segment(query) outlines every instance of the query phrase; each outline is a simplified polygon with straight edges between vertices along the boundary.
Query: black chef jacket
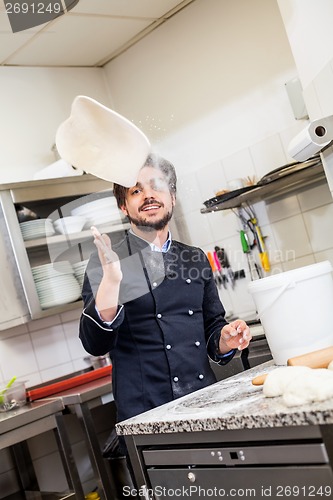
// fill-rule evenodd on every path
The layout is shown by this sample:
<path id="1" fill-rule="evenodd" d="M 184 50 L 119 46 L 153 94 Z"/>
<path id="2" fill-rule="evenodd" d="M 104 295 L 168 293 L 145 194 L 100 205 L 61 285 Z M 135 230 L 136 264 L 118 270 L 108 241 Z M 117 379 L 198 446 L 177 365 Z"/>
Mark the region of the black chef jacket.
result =
<path id="1" fill-rule="evenodd" d="M 119 255 L 123 276 L 120 289 L 119 309 L 115 320 L 109 325 L 101 320 L 96 310 L 94 296 L 102 277 L 102 270 L 97 252 L 93 253 L 87 266 L 82 293 L 85 307 L 80 320 L 80 337 L 84 347 L 91 354 L 97 356 L 110 352 L 113 367 L 112 372 L 113 393 L 117 408 L 118 421 L 131 417 L 216 382 L 207 354 L 214 361 L 224 365 L 232 358 L 235 350 L 225 357 L 218 356 L 217 351 L 221 328 L 227 323 L 224 318 L 225 312 L 219 298 L 208 259 L 201 249 L 173 241 L 167 253 L 152 251 L 148 243 L 128 232 L 124 239 L 112 248 Z"/>

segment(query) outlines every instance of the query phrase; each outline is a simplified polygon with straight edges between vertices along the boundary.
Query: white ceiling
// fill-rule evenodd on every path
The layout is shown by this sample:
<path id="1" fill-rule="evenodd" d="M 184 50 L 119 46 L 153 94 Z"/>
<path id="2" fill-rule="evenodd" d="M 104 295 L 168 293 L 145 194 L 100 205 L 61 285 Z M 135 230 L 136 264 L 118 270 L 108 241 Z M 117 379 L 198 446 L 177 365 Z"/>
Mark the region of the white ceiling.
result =
<path id="1" fill-rule="evenodd" d="M 5 8 L 5 0 L 0 0 L 0 65 L 7 66 L 97 67 L 102 66 L 162 24 L 182 9 L 195 0 L 79 0 L 76 6 L 65 14 L 45 24 L 21 31 L 13 33 Z"/>

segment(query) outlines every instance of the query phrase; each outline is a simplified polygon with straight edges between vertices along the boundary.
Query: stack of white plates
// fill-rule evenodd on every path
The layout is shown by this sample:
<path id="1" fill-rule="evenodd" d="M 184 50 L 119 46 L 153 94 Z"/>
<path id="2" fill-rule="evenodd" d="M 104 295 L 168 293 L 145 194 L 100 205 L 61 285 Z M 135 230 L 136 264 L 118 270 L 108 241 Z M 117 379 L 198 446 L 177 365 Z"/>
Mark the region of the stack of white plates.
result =
<path id="1" fill-rule="evenodd" d="M 24 240 L 29 240 L 48 236 L 52 236 L 55 232 L 51 219 L 37 219 L 29 221 L 23 222 L 19 224 L 22 234 Z"/>
<path id="2" fill-rule="evenodd" d="M 72 264 L 72 268 L 73 266 L 75 276 L 79 284 L 81 289 L 82 289 L 85 271 L 88 261 L 88 259 L 83 261 Z"/>
<path id="3" fill-rule="evenodd" d="M 86 219 L 82 217 L 76 216 L 68 216 L 66 217 L 60 218 L 54 221 L 54 227 L 59 233 L 64 234 L 70 234 L 80 232 L 84 226 L 86 222 Z"/>
<path id="4" fill-rule="evenodd" d="M 95 226 L 119 224 L 123 221 L 124 217 L 121 212 L 118 208 L 115 197 L 109 196 L 110 197 L 101 198 L 87 203 L 72 210 L 70 215 L 84 217 L 87 221 L 84 228 L 88 228 L 93 225 Z"/>
<path id="5" fill-rule="evenodd" d="M 42 309 L 44 309 L 72 302 L 78 300 L 81 296 L 81 289 L 79 284 L 74 275 L 74 271 L 71 265 L 68 261 L 59 262 L 33 267 L 32 272 L 34 279 L 37 292 Z"/>

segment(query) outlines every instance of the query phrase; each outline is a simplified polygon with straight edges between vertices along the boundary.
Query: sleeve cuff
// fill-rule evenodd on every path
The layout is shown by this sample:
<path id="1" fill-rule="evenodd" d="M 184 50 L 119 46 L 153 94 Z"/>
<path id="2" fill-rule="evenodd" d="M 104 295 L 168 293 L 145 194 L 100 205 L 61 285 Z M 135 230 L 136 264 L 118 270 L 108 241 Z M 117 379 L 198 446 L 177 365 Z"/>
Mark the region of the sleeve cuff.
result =
<path id="1" fill-rule="evenodd" d="M 115 317 L 112 321 L 104 321 L 101 316 L 98 309 L 97 310 L 97 306 L 95 304 L 95 309 L 96 313 L 98 316 L 101 322 L 106 326 L 107 326 L 111 327 L 116 320 L 117 320 L 124 306 L 123 305 L 119 306 L 118 305 L 117 313 Z"/>
<path id="2" fill-rule="evenodd" d="M 216 357 L 218 359 L 222 359 L 227 358 L 235 354 L 236 350 L 237 349 L 232 349 L 228 352 L 223 354 L 218 354 L 217 352 Z"/>

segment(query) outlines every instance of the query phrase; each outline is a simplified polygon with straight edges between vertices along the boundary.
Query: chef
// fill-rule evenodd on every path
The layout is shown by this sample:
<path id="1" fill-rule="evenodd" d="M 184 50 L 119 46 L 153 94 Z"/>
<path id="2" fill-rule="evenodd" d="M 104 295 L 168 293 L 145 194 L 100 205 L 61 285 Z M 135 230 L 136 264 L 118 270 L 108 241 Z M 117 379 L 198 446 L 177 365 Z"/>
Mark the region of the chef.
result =
<path id="1" fill-rule="evenodd" d="M 113 393 L 117 409 L 117 420 L 121 421 L 202 388 L 216 382 L 209 360 L 222 365 L 230 362 L 237 349 L 242 350 L 248 346 L 251 339 L 251 333 L 246 323 L 240 319 L 227 323 L 223 306 L 219 298 L 209 262 L 201 249 L 186 245 L 173 239 L 169 226 L 176 200 L 176 174 L 173 165 L 168 161 L 151 153 L 139 173 L 137 183 L 129 189 L 114 183 L 114 193 L 119 207 L 129 220 L 131 227 L 121 242 L 112 246 L 110 238 L 93 228 L 94 240 L 97 250 L 91 257 L 87 267 L 83 288 L 84 309 L 80 321 L 80 337 L 84 347 L 90 354 L 97 356 L 109 352 L 112 360 Z"/>

